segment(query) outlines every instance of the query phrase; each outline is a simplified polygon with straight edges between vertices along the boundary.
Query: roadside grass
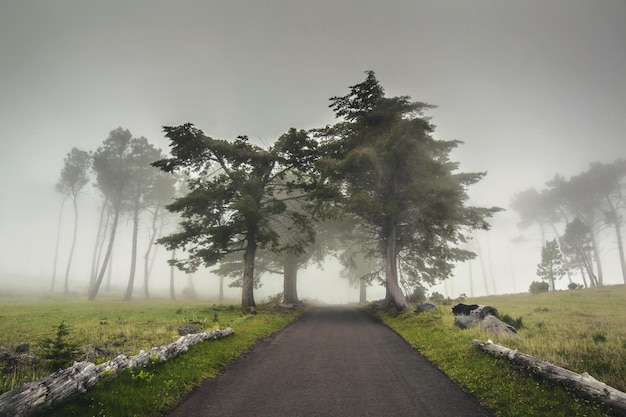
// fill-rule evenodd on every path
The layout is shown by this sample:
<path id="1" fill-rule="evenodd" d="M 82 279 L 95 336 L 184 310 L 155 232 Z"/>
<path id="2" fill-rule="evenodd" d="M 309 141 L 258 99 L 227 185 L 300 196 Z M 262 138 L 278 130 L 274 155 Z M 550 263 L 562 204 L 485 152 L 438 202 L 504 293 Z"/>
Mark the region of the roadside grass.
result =
<path id="1" fill-rule="evenodd" d="M 454 326 L 454 319 L 449 305 L 440 306 L 438 310 L 418 314 L 407 312 L 398 315 L 390 312 L 377 312 L 383 320 L 432 362 L 499 416 L 605 416 L 608 412 L 597 404 L 577 397 L 560 386 L 535 376 L 527 370 L 517 369 L 504 360 L 493 358 L 472 345 L 472 339 L 490 340 L 578 372 L 587 372 L 596 378 L 623 391 L 626 365 L 626 329 L 624 325 L 626 301 L 626 288 L 622 286 L 595 289 L 551 293 L 534 296 L 524 294 L 468 299 L 466 303 L 487 304 L 496 307 L 500 313 L 522 319 L 523 327 L 519 330 L 520 340 L 504 336 L 499 338 L 478 329 L 462 330 Z"/>
<path id="2" fill-rule="evenodd" d="M 82 297 L 44 296 L 38 299 L 13 297 L 2 301 L 0 308 L 0 325 L 5 331 L 0 336 L 0 348 L 13 349 L 20 344 L 29 343 L 33 352 L 37 352 L 37 341 L 53 335 L 56 327 L 63 322 L 70 330 L 69 338 L 84 349 L 98 346 L 105 355 L 97 357 L 97 364 L 111 359 L 121 353 L 129 356 L 152 347 L 173 342 L 178 338 L 177 327 L 193 322 L 204 331 L 233 326 L 235 334 L 221 340 L 203 342 L 193 346 L 183 355 L 164 363 L 157 363 L 142 369 L 125 370 L 116 379 L 107 380 L 105 376 L 92 390 L 48 416 L 152 416 L 163 415 L 173 407 L 181 397 L 205 378 L 216 376 L 220 369 L 237 357 L 257 340 L 282 328 L 297 318 L 302 311 L 286 311 L 260 306 L 258 315 L 244 315 L 239 308 L 232 306 L 220 306 L 208 301 L 141 300 L 126 302 L 104 298 L 94 301 L 87 301 Z M 34 364 L 9 373 L 0 373 L 2 393 L 22 384 L 49 375 L 50 369 L 40 364 Z"/>
<path id="3" fill-rule="evenodd" d="M 578 373 L 586 372 L 595 378 L 619 390 L 626 392 L 626 285 L 617 285 L 582 290 L 564 291 L 534 295 L 523 294 L 477 298 L 470 300 L 471 303 L 494 305 L 500 313 L 522 318 L 523 328 L 519 330 L 520 339 L 508 342 L 507 346 Z"/>

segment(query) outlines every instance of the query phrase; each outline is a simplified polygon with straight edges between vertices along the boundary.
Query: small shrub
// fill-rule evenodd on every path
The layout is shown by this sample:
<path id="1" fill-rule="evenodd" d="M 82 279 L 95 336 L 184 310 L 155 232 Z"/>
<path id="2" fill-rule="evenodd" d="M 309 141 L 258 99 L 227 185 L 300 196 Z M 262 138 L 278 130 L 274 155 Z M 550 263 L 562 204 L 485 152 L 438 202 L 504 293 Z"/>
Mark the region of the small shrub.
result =
<path id="1" fill-rule="evenodd" d="M 568 284 L 568 289 L 571 290 L 577 290 L 585 288 L 583 286 L 583 285 L 576 283 L 573 282 Z"/>
<path id="2" fill-rule="evenodd" d="M 546 282 L 537 281 L 533 281 L 530 286 L 529 290 L 531 294 L 537 294 L 550 291 L 549 290 L 549 284 Z"/>
<path id="3" fill-rule="evenodd" d="M 55 370 L 67 367 L 71 364 L 79 349 L 79 345 L 69 340 L 71 327 L 63 321 L 56 328 L 56 334 L 54 338 L 44 338 L 39 342 L 39 346 L 42 350 L 42 358 L 48 361 L 51 369 Z"/>
<path id="4" fill-rule="evenodd" d="M 504 314 L 504 315 L 500 317 L 500 320 L 507 324 L 512 326 L 518 330 L 523 328 L 524 326 L 522 317 L 520 317 L 514 318 L 507 314 Z"/>
<path id="5" fill-rule="evenodd" d="M 603 333 L 597 332 L 593 334 L 592 335 L 592 340 L 596 343 L 604 343 L 607 341 L 607 337 Z"/>

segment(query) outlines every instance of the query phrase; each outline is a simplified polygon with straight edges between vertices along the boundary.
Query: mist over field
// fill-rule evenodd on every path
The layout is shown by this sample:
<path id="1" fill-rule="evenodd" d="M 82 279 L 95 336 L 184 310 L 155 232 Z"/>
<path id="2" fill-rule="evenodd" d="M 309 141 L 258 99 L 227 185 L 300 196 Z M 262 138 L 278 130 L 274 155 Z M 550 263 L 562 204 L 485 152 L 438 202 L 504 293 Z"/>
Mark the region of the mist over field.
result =
<path id="1" fill-rule="evenodd" d="M 347 94 L 348 87 L 364 80 L 364 71 L 374 70 L 388 96 L 406 96 L 438 106 L 426 112 L 435 126 L 434 138 L 464 142 L 450 154 L 461 172 L 487 172 L 487 176 L 468 190 L 470 205 L 505 208 L 491 219 L 492 230 L 476 232 L 470 247 L 479 257 L 455 267 L 452 278 L 428 290 L 452 297 L 527 292 L 541 260 L 542 237 L 538 227 L 519 228 L 520 216 L 510 205 L 516 194 L 534 187 L 541 192 L 557 173 L 567 180 L 588 170 L 591 163 L 610 164 L 625 157 L 626 57 L 626 4 L 621 0 L 593 2 L 579 0 L 531 1 L 356 1 L 299 3 L 278 0 L 227 2 L 110 1 L 97 4 L 65 0 L 50 2 L 0 2 L 0 180 L 0 292 L 49 291 L 53 274 L 59 214 L 61 221 L 55 292 L 62 292 L 74 222 L 71 203 L 67 200 L 61 213 L 62 195 L 55 190 L 66 156 L 73 147 L 94 152 L 118 126 L 167 153 L 170 147 L 161 128 L 191 122 L 211 137 L 231 140 L 246 134 L 252 143 L 267 147 L 290 128 L 310 129 L 336 123 L 328 98 Z M 69 292 L 87 294 L 102 200 L 91 179 L 78 200 L 78 233 L 69 278 Z M 299 297 L 334 303 L 358 302 L 358 290 L 340 276 L 340 264 L 330 257 L 321 268 L 312 264 L 298 274 Z M 131 217 L 121 216 L 110 269 L 101 288 L 122 295 L 128 282 L 132 231 Z M 615 230 L 608 226 L 597 226 L 605 285 L 623 283 Z M 181 296 L 192 281 L 198 297 L 217 297 L 219 279 L 203 267 L 191 277 L 176 270 L 176 295 Z M 155 258 L 150 283 L 153 296 L 169 297 L 169 255 L 163 246 L 151 250 Z M 149 217 L 142 216 L 139 227 L 138 260 L 133 297 L 143 297 L 143 255 L 148 246 Z M 282 275 L 265 275 L 255 297 L 260 302 L 282 290 Z M 383 286 L 368 287 L 368 300 L 385 297 Z M 226 286 L 225 297 L 239 299 L 242 290 Z M 556 281 L 556 289 L 567 289 L 568 277 Z M 177 225 L 166 222 L 162 233 L 171 233 Z M 544 239 L 552 240 L 556 234 L 547 226 Z M 580 275 L 573 275 L 573 282 L 582 283 Z"/>

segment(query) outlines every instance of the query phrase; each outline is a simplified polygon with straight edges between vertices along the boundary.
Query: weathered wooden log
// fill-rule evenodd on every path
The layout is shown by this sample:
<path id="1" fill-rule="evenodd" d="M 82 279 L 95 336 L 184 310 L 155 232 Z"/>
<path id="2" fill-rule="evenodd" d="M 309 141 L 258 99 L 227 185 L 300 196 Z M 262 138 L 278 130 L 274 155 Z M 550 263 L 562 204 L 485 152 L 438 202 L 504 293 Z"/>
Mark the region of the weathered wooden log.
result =
<path id="1" fill-rule="evenodd" d="M 39 380 L 28 383 L 17 389 L 5 393 L 0 396 L 0 416 L 28 416 L 50 410 L 81 395 L 98 382 L 99 376 L 95 364 L 87 362 L 77 362 L 73 366 L 57 372 Z"/>
<path id="2" fill-rule="evenodd" d="M 587 373 L 579 374 L 561 367 L 554 365 L 536 358 L 530 355 L 519 352 L 494 343 L 490 341 L 485 342 L 478 340 L 474 340 L 473 344 L 479 347 L 480 349 L 497 357 L 507 359 L 512 363 L 523 367 L 540 376 L 560 384 L 574 391 L 584 398 L 596 401 L 608 407 L 617 415 L 622 416 L 626 416 L 626 393 L 622 392 L 595 379 Z"/>
<path id="3" fill-rule="evenodd" d="M 157 361 L 167 361 L 187 351 L 189 346 L 205 340 L 219 339 L 234 333 L 232 327 L 227 329 L 181 336 L 178 340 L 170 344 L 153 348 L 148 351 L 141 351 L 137 355 L 129 357 L 120 355 L 108 362 L 98 365 L 88 362 L 76 362 L 73 366 L 57 372 L 39 380 L 28 383 L 19 388 L 0 395 L 0 416 L 23 417 L 39 414 L 57 407 L 76 398 L 95 385 L 103 374 L 110 378 L 117 376 L 123 369 L 137 367 L 145 367 Z"/>

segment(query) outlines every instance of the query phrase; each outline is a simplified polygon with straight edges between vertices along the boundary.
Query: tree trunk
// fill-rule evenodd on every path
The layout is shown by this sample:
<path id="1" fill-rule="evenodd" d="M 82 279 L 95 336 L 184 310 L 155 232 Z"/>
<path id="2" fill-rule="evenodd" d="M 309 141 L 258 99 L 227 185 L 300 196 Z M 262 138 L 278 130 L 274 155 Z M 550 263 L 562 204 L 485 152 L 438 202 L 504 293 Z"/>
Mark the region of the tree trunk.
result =
<path id="1" fill-rule="evenodd" d="M 224 277 L 223 275 L 219 275 L 219 292 L 218 296 L 219 304 L 222 305 L 224 300 Z"/>
<path id="2" fill-rule="evenodd" d="M 72 242 L 67 265 L 66 270 L 64 284 L 64 293 L 69 295 L 69 284 L 68 286 L 69 279 L 69 275 L 72 262 L 73 254 L 75 249 L 75 245 L 77 237 L 78 214 L 77 201 L 75 196 L 72 201 L 74 210 L 74 226 Z"/>
<path id="3" fill-rule="evenodd" d="M 150 263 L 150 255 L 153 247 L 157 232 L 156 222 L 158 215 L 160 206 L 157 206 L 153 215 L 152 222 L 152 229 L 148 246 L 144 255 L 144 295 L 146 299 L 149 298 L 148 287 L 148 283 L 150 275 L 151 270 Z"/>
<path id="4" fill-rule="evenodd" d="M 52 279 L 50 291 L 52 292 L 54 291 L 56 276 L 57 264 L 60 239 L 62 215 L 65 202 L 66 202 L 67 196 L 62 200 L 61 208 L 60 206 L 57 228 L 57 233 L 55 249 L 54 261 Z"/>
<path id="5" fill-rule="evenodd" d="M 363 304 L 367 302 L 367 295 L 366 297 L 367 289 L 367 284 L 366 280 L 362 278 L 362 279 L 359 280 L 359 304 Z"/>
<path id="6" fill-rule="evenodd" d="M 139 226 L 139 209 L 136 207 L 133 214 L 133 224 L 132 243 L 131 262 L 128 285 L 126 291 L 124 298 L 125 301 L 129 301 L 132 299 L 132 295 L 134 284 L 135 273 L 136 269 L 137 253 L 138 228 Z M 149 297 L 149 291 L 146 286 L 144 289 L 145 298 L 148 299 Z"/>
<path id="7" fill-rule="evenodd" d="M 397 270 L 397 259 L 396 236 L 396 226 L 394 225 L 387 237 L 386 246 L 385 263 L 386 285 L 386 298 L 385 303 L 389 306 L 393 306 L 398 310 L 404 310 L 413 309 L 406 299 L 398 283 Z"/>
<path id="8" fill-rule="evenodd" d="M 109 200 L 105 198 L 103 201 L 100 213 L 99 224 L 95 241 L 92 257 L 91 275 L 90 276 L 89 288 L 93 287 L 96 279 L 97 272 L 97 268 L 99 264 L 99 256 L 100 252 L 99 249 L 101 249 L 103 240 L 102 235 L 106 235 L 106 231 L 107 227 L 104 225 L 105 213 L 108 201 Z M 106 219 L 108 226 L 108 215 Z M 103 232 L 103 226 L 105 231 Z"/>
<path id="9" fill-rule="evenodd" d="M 298 264 L 297 260 L 295 256 L 288 253 L 284 258 L 284 267 L 283 271 L 284 275 L 283 296 L 285 304 L 298 304 L 300 301 L 298 297 L 297 288 L 297 282 Z"/>
<path id="10" fill-rule="evenodd" d="M 619 255 L 621 268 L 624 284 L 626 284 L 626 261 L 624 252 L 623 241 L 621 231 L 621 221 L 619 213 L 618 214 L 610 199 L 607 195 L 606 199 L 610 209 L 610 221 L 614 226 L 618 248 Z"/>
<path id="11" fill-rule="evenodd" d="M 591 230 L 592 245 L 593 253 L 596 265 L 597 271 L 597 282 L 598 286 L 603 286 L 603 273 L 600 255 L 599 243 L 598 242 L 595 234 Z"/>
<path id="12" fill-rule="evenodd" d="M 253 233 L 249 233 L 247 240 L 247 246 L 244 255 L 244 270 L 242 282 L 242 309 L 247 312 L 256 312 L 256 305 L 254 299 L 254 268 L 256 251 L 257 247 L 256 242 L 256 238 Z"/>
<path id="13" fill-rule="evenodd" d="M 174 281 L 175 273 L 175 267 L 172 263 L 172 265 L 170 265 L 170 297 L 171 301 L 176 299 L 175 286 L 174 284 L 175 280 Z M 176 252 L 175 248 L 172 252 L 172 254 L 171 261 L 175 260 Z"/>
<path id="14" fill-rule="evenodd" d="M 119 202 L 114 209 L 114 216 L 113 223 L 111 229 L 109 241 L 104 261 L 103 260 L 102 266 L 93 286 L 90 289 L 88 299 L 91 300 L 95 300 L 106 271 L 110 257 L 112 252 L 118 221 L 119 221 L 120 211 Z"/>

